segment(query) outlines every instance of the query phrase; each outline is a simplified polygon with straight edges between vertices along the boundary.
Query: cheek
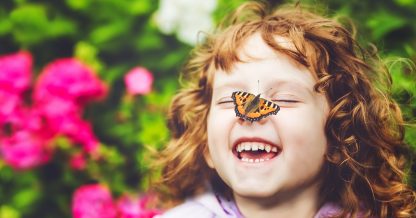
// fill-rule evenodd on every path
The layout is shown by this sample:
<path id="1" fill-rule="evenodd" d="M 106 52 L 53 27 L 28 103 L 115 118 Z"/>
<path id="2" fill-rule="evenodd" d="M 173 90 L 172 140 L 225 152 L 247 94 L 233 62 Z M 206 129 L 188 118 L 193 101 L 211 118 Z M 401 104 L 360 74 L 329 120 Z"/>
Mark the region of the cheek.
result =
<path id="1" fill-rule="evenodd" d="M 211 106 L 211 110 L 209 112 L 207 119 L 207 129 L 209 134 L 213 135 L 213 134 L 209 132 L 219 132 L 224 131 L 224 129 L 230 130 L 233 123 L 237 118 L 234 109 L 234 107 L 225 108 L 221 108 L 217 106 Z"/>
<path id="2" fill-rule="evenodd" d="M 230 123 L 226 121 L 229 120 L 230 116 L 229 110 L 217 109 L 214 108 L 209 112 L 207 120 L 207 127 L 208 141 L 210 142 L 214 142 L 218 140 L 223 138 L 224 137 L 220 135 L 223 135 L 227 128 L 228 123 Z"/>
<path id="3" fill-rule="evenodd" d="M 327 146 L 327 142 L 324 130 L 325 120 L 323 112 L 322 114 L 312 113 L 318 109 L 306 108 L 304 109 L 288 109 L 282 113 L 278 120 L 278 127 L 281 131 L 280 137 L 282 141 L 285 150 L 289 153 L 288 158 L 293 159 L 296 161 L 314 162 L 323 159 Z"/>
<path id="4" fill-rule="evenodd" d="M 220 158 L 221 156 L 226 154 L 225 149 L 228 149 L 229 143 L 229 134 L 232 128 L 233 122 L 236 118 L 233 109 L 217 109 L 213 108 L 209 113 L 207 121 L 207 126 L 208 146 L 210 155 L 214 162 Z"/>

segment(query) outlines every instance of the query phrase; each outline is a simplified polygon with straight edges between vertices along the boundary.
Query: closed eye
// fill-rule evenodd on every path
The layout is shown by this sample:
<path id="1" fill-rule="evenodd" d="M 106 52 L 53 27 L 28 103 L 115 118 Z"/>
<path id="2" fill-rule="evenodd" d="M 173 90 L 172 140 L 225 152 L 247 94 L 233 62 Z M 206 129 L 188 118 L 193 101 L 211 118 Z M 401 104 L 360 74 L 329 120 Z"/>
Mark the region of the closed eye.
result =
<path id="1" fill-rule="evenodd" d="M 276 102 L 291 103 L 297 103 L 300 102 L 296 100 L 284 99 L 274 99 L 271 101 Z"/>
<path id="2" fill-rule="evenodd" d="M 217 101 L 217 104 L 227 104 L 232 103 L 234 102 L 232 98 L 230 97 L 224 97 L 220 99 Z"/>
<path id="3" fill-rule="evenodd" d="M 232 103 L 235 101 L 231 100 L 221 100 L 217 102 L 219 103 L 217 104 L 223 104 Z"/>

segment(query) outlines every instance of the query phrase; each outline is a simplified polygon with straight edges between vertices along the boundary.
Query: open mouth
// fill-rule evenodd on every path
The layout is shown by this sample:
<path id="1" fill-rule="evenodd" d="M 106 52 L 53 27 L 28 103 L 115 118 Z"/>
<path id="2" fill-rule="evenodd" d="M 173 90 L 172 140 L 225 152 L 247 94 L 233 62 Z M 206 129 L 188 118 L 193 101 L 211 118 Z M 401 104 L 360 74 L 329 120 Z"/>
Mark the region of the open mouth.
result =
<path id="1" fill-rule="evenodd" d="M 233 152 L 235 156 L 239 159 L 244 162 L 255 163 L 264 162 L 270 160 L 274 158 L 281 152 L 281 148 L 271 143 L 256 141 L 240 141 L 233 146 Z"/>

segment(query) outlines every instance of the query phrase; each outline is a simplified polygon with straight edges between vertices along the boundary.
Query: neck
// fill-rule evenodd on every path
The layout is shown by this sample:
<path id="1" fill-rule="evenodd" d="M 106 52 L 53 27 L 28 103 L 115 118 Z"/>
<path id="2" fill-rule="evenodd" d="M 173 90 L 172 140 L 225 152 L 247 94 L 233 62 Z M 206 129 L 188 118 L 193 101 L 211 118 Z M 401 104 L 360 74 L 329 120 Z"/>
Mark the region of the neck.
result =
<path id="1" fill-rule="evenodd" d="M 257 197 L 244 197 L 234 194 L 235 201 L 244 217 L 249 218 L 263 218 L 272 217 L 276 218 L 285 217 L 301 217 L 310 218 L 314 217 L 317 212 L 319 208 L 319 195 L 318 191 L 319 189 L 315 187 L 296 193 L 298 191 L 293 191 L 286 193 L 279 193 L 277 197 L 263 198 Z"/>

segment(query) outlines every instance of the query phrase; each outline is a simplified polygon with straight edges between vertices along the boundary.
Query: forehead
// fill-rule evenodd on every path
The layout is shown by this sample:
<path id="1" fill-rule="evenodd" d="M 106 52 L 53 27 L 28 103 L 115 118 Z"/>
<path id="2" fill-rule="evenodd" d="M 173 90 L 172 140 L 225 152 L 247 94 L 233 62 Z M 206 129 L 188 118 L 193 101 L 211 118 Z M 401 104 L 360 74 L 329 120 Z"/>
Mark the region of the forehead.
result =
<path id="1" fill-rule="evenodd" d="M 248 37 L 242 45 L 241 48 L 237 49 L 237 53 L 242 60 L 258 59 L 262 59 L 275 58 L 277 50 L 275 50 L 265 43 L 264 39 L 261 37 L 260 33 L 256 33 L 249 37 Z M 296 48 L 289 38 L 284 37 L 276 35 L 273 38 L 276 43 L 283 48 L 296 52 Z"/>
<path id="2" fill-rule="evenodd" d="M 235 62 L 229 71 L 219 70 L 215 70 L 213 84 L 214 88 L 225 86 L 249 83 L 253 84 L 257 87 L 258 83 L 266 84 L 270 82 L 281 84 L 298 84 L 302 86 L 306 86 L 312 88 L 316 81 L 314 75 L 306 68 L 285 54 L 275 50 L 265 43 L 260 34 L 254 34 L 248 38 L 236 52 L 241 61 Z M 295 50 L 293 43 L 287 38 L 276 36 L 275 40 L 279 45 L 285 49 L 291 50 Z"/>

